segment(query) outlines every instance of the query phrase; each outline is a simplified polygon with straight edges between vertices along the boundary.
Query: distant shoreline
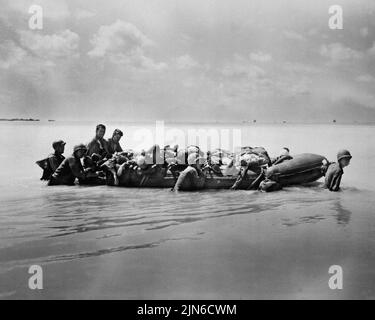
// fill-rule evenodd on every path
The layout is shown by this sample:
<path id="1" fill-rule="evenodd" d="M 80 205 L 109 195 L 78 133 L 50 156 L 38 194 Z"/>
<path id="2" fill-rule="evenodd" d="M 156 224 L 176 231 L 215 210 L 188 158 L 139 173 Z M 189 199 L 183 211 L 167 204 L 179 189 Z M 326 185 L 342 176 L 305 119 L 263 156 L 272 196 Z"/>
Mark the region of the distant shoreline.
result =
<path id="1" fill-rule="evenodd" d="M 0 121 L 40 121 L 40 119 L 35 119 L 31 118 L 27 119 L 23 118 L 9 118 L 11 119 L 4 118 L 0 118 Z"/>
<path id="2" fill-rule="evenodd" d="M 127 120 L 123 121 L 107 120 L 103 123 L 112 124 L 116 123 L 119 124 L 130 125 L 153 124 L 157 122 L 164 122 L 165 125 L 235 125 L 248 126 L 271 125 L 279 125 L 283 126 L 294 125 L 330 125 L 334 126 L 341 125 L 375 125 L 375 121 L 344 121 L 336 120 L 324 122 L 317 121 L 305 122 L 287 120 L 271 121 L 253 120 L 231 121 L 214 121 L 216 120 L 208 121 L 194 121 L 188 120 L 184 121 L 178 120 L 169 120 L 165 121 L 159 120 L 143 120 L 135 121 Z M 0 118 L 0 122 L 46 122 L 73 123 L 91 123 L 95 124 L 104 121 L 96 120 L 62 120 L 48 119 L 26 118 Z"/>

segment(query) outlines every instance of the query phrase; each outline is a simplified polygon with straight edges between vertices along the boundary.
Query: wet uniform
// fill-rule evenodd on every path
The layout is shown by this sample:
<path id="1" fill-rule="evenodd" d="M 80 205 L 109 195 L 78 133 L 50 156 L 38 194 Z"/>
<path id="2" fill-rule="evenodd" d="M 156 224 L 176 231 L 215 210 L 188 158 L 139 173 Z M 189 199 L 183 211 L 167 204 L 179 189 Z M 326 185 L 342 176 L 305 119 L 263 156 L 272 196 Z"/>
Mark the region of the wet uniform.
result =
<path id="1" fill-rule="evenodd" d="M 107 140 L 107 149 L 109 154 L 112 155 L 117 152 L 122 152 L 123 150 L 119 142 L 116 142 L 111 138 Z"/>
<path id="2" fill-rule="evenodd" d="M 53 174 L 56 170 L 58 168 L 65 158 L 63 155 L 58 154 L 54 153 L 55 154 L 51 154 L 48 158 L 50 167 L 51 167 L 52 172 Z"/>
<path id="3" fill-rule="evenodd" d="M 43 170 L 43 174 L 41 178 L 41 180 L 50 180 L 52 175 L 59 166 L 63 161 L 65 158 L 64 156 L 60 154 L 52 153 L 46 158 L 42 160 L 36 162 Z"/>
<path id="4" fill-rule="evenodd" d="M 108 145 L 107 141 L 103 139 L 98 139 L 94 138 L 87 146 L 87 155 L 91 157 L 94 153 L 99 155 L 102 159 L 106 157 L 109 154 Z"/>
<path id="5" fill-rule="evenodd" d="M 174 187 L 174 190 L 177 191 L 181 190 L 182 188 L 186 189 L 190 189 L 193 190 L 197 188 L 197 182 L 199 178 L 198 171 L 194 168 L 192 166 L 188 166 L 186 169 L 181 172 L 178 178 Z"/>
<path id="6" fill-rule="evenodd" d="M 327 170 L 325 177 L 325 188 L 329 189 L 331 191 L 338 191 L 340 188 L 340 184 L 342 176 L 344 172 L 339 163 L 333 163 L 331 164 L 330 164 Z"/>
<path id="7" fill-rule="evenodd" d="M 83 168 L 79 158 L 73 157 L 75 156 L 71 156 L 63 160 L 63 161 L 53 174 L 51 179 L 48 185 L 61 185 L 59 184 L 68 185 L 74 185 L 75 180 L 76 178 L 84 180 L 86 177 L 86 175 Z"/>

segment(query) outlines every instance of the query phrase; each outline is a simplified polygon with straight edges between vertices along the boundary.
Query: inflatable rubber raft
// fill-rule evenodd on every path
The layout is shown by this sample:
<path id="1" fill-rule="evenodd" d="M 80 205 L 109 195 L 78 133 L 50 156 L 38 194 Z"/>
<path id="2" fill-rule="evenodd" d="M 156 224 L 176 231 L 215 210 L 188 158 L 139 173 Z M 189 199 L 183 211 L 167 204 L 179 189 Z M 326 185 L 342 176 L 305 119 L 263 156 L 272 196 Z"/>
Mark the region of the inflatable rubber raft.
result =
<path id="1" fill-rule="evenodd" d="M 323 162 L 326 158 L 320 155 L 306 153 L 298 155 L 291 159 L 270 167 L 266 171 L 266 178 L 276 181 L 284 186 L 289 185 L 303 184 L 313 182 L 319 179 L 324 175 Z M 149 188 L 173 188 L 177 179 L 170 174 L 164 175 L 161 172 L 148 175 L 140 175 L 130 172 L 126 172 L 119 178 L 120 186 L 126 187 Z M 238 176 L 214 176 L 208 175 L 203 179 L 201 179 L 198 185 L 198 189 L 228 189 L 232 187 Z M 245 179 L 242 181 L 240 189 L 247 189 L 258 176 L 255 172 L 249 171 Z M 186 190 L 191 190 L 190 186 L 186 185 L 181 189 Z"/>
<path id="2" fill-rule="evenodd" d="M 317 154 L 303 153 L 305 154 L 296 155 L 293 159 L 285 161 L 279 164 L 269 167 L 266 172 L 266 177 L 271 180 L 277 181 L 284 186 L 290 185 L 303 184 L 313 182 L 321 178 L 324 174 L 324 161 L 327 161 L 325 157 Z"/>

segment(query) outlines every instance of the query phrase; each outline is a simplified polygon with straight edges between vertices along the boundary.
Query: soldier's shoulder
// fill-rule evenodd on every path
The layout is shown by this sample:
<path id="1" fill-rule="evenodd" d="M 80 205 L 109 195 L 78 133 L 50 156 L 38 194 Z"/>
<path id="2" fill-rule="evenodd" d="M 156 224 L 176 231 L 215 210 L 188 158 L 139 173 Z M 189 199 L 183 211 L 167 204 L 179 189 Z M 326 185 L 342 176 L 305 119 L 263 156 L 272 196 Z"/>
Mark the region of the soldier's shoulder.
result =
<path id="1" fill-rule="evenodd" d="M 343 171 L 341 167 L 338 163 L 333 163 L 329 165 L 328 171 L 334 174 L 338 174 L 343 173 Z"/>
<path id="2" fill-rule="evenodd" d="M 91 139 L 87 145 L 88 146 L 92 145 L 98 142 L 96 140 L 94 137 L 93 139 Z"/>
<path id="3" fill-rule="evenodd" d="M 62 161 L 68 162 L 72 162 L 76 160 L 76 158 L 72 155 L 67 157 Z"/>

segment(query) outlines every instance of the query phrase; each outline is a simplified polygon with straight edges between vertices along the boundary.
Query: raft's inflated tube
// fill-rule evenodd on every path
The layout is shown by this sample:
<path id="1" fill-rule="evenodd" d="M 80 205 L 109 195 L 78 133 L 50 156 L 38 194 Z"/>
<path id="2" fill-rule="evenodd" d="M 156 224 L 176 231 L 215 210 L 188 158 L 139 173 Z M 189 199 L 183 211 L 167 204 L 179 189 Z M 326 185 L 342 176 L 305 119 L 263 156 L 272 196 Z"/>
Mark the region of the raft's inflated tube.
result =
<path id="1" fill-rule="evenodd" d="M 317 180 L 324 175 L 323 162 L 326 158 L 320 155 L 314 154 L 305 153 L 305 154 L 296 155 L 293 159 L 285 161 L 276 165 L 269 167 L 266 172 L 266 178 L 279 182 L 282 185 L 289 185 L 302 184 L 312 182 Z"/>

